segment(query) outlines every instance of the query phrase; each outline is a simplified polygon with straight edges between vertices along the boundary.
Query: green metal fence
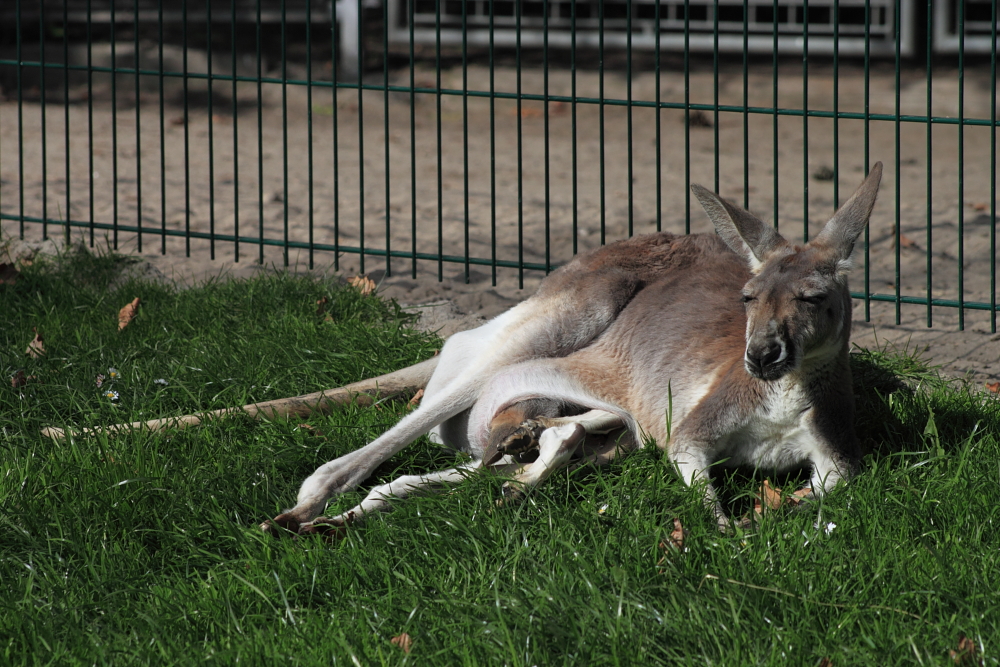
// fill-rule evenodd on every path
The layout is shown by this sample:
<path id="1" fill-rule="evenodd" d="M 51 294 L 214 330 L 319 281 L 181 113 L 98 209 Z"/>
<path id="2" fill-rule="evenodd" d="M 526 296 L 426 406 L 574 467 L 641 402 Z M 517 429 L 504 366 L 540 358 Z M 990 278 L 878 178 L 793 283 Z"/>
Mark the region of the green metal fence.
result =
<path id="1" fill-rule="evenodd" d="M 688 194 L 691 182 L 700 182 L 771 218 L 786 236 L 807 240 L 877 159 L 887 163 L 883 194 L 860 254 L 854 285 L 866 318 L 880 301 L 894 307 L 896 319 L 918 308 L 931 327 L 935 313 L 956 312 L 959 329 L 969 314 L 982 313 L 996 332 L 996 4 L 940 0 L 373 0 L 187 0 L 171 3 L 142 0 L 10 0 L 0 10 L 0 219 L 6 231 L 25 236 L 76 235 L 138 252 L 198 253 L 252 261 L 331 261 L 336 268 L 410 273 L 429 269 L 441 279 L 452 264 L 468 282 L 482 269 L 490 280 L 551 270 L 580 250 L 628 235 L 662 229 L 684 232 L 709 228 Z"/>

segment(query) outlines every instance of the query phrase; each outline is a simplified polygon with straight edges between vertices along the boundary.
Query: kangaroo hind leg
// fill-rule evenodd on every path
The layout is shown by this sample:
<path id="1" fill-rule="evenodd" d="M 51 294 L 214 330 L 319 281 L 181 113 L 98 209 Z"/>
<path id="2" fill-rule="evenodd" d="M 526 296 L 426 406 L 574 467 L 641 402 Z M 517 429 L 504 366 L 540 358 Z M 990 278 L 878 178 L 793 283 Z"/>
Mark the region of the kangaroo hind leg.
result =
<path id="1" fill-rule="evenodd" d="M 538 457 L 536 461 L 520 472 L 509 482 L 504 485 L 503 492 L 506 499 L 517 499 L 541 483 L 557 470 L 566 465 L 582 446 L 587 436 L 591 434 L 604 434 L 625 427 L 625 423 L 618 415 L 602 410 L 592 410 L 581 414 L 551 418 L 541 418 L 534 423 L 543 429 L 538 438 Z"/>
<path id="2" fill-rule="evenodd" d="M 403 475 L 388 483 L 375 486 L 360 504 L 340 514 L 330 517 L 320 517 L 299 526 L 296 531 L 301 535 L 319 535 L 329 539 L 338 539 L 344 536 L 348 526 L 360 523 L 371 513 L 391 510 L 393 500 L 401 500 L 413 495 L 444 492 L 453 485 L 459 483 L 478 466 L 474 462 L 467 465 L 422 475 Z"/>

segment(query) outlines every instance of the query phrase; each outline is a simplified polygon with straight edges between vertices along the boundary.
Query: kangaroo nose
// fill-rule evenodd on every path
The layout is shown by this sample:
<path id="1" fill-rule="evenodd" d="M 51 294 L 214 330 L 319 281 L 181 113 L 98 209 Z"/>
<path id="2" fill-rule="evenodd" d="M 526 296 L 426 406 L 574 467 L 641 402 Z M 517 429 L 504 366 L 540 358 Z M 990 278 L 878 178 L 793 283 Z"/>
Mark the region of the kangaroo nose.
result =
<path id="1" fill-rule="evenodd" d="M 768 369 L 785 358 L 784 347 L 779 341 L 774 340 L 765 344 L 746 349 L 746 361 L 751 374 L 761 377 L 765 375 Z"/>

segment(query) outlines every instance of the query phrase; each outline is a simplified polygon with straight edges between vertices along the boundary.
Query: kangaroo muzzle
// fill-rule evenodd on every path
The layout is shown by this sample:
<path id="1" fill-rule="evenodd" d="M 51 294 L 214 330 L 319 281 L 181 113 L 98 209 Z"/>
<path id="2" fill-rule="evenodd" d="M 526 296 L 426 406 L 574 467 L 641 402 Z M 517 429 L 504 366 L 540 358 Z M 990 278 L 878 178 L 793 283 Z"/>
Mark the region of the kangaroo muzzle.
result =
<path id="1" fill-rule="evenodd" d="M 746 369 L 751 375 L 760 379 L 769 380 L 777 379 L 791 369 L 793 360 L 789 352 L 789 346 L 782 338 L 775 336 L 752 337 L 746 348 L 744 361 Z"/>

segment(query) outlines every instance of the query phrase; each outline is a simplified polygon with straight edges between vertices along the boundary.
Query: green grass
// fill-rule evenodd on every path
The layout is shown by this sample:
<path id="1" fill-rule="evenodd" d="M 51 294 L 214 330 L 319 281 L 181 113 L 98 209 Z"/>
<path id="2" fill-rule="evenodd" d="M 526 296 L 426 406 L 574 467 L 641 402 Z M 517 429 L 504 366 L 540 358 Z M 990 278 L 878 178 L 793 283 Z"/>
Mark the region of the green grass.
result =
<path id="1" fill-rule="evenodd" d="M 404 406 L 352 407 L 309 421 L 323 436 L 289 423 L 233 418 L 186 431 L 50 441 L 38 435 L 42 425 L 91 426 L 173 415 L 315 391 L 387 371 L 428 357 L 441 341 L 406 329 L 406 317 L 394 306 L 327 282 L 284 276 L 216 283 L 185 291 L 134 282 L 108 290 L 121 260 L 82 254 L 66 258 L 59 268 L 30 266 L 14 286 L 1 286 L 0 371 L 0 664 L 291 664 L 546 665 L 621 664 L 815 665 L 825 656 L 835 665 L 954 664 L 948 654 L 963 633 L 982 645 L 987 665 L 997 663 L 1000 628 L 1000 405 L 995 397 L 939 378 L 911 357 L 864 351 L 854 356 L 861 436 L 872 449 L 863 475 L 830 495 L 820 508 L 770 513 L 749 532 L 720 536 L 695 490 L 685 488 L 656 450 L 645 449 L 605 469 L 556 475 L 521 506 L 496 508 L 501 479 L 478 475 L 449 494 L 412 499 L 358 527 L 342 542 L 266 540 L 255 525 L 293 503 L 299 482 L 320 463 L 365 443 L 399 418 Z M 379 469 L 377 479 L 453 465 L 456 458 L 423 440 Z M 676 517 L 689 529 L 683 554 L 660 549 Z M 116 311 L 136 295 L 144 299 L 139 317 L 119 334 Z M 120 372 L 113 404 L 94 383 L 111 366 Z M 37 361 L 23 355 L 35 326 L 44 334 L 47 354 Z M 38 378 L 15 390 L 6 379 L 21 368 Z M 414 639 L 409 656 L 389 642 L 404 631 Z M 753 481 L 733 479 L 733 496 L 751 494 Z M 332 323 L 316 313 L 316 300 L 328 296 Z M 336 499 L 334 509 L 355 504 L 362 492 Z"/>

